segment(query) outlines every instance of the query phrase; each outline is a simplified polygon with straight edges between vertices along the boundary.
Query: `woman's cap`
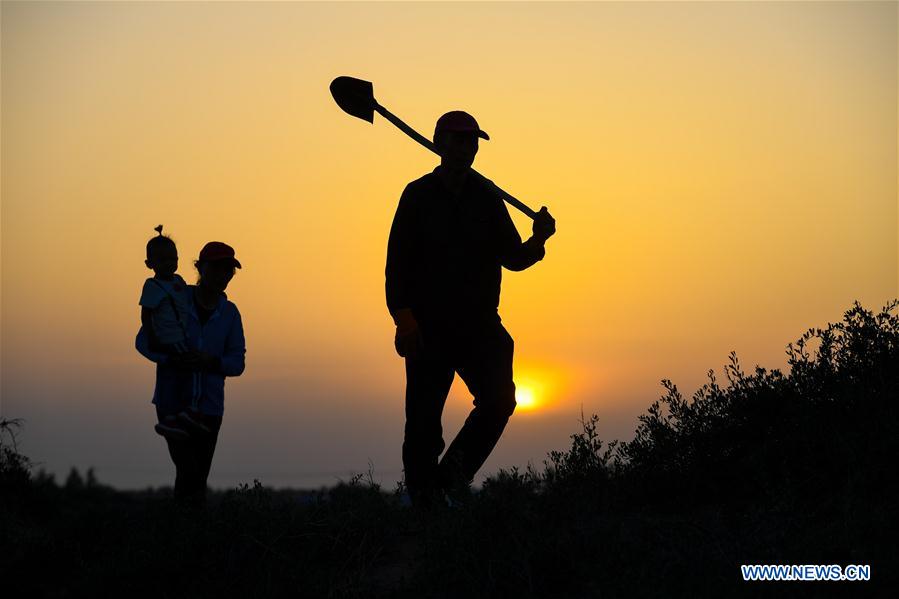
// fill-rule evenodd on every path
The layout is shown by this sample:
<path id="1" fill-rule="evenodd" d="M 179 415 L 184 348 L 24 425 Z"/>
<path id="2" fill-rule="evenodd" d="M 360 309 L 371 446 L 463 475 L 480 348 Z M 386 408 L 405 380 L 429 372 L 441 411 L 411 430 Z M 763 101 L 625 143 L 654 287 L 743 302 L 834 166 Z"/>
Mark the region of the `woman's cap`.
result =
<path id="1" fill-rule="evenodd" d="M 222 242 L 212 241 L 205 245 L 200 252 L 199 257 L 199 261 L 204 262 L 223 260 L 231 260 L 236 268 L 241 268 L 240 262 L 236 259 L 234 249 L 230 246 Z"/>
<path id="2" fill-rule="evenodd" d="M 438 119 L 435 128 L 435 138 L 439 133 L 447 131 L 468 132 L 477 133 L 478 137 L 486 140 L 490 139 L 487 133 L 480 129 L 478 124 L 474 117 L 463 111 L 452 111 L 445 114 Z"/>

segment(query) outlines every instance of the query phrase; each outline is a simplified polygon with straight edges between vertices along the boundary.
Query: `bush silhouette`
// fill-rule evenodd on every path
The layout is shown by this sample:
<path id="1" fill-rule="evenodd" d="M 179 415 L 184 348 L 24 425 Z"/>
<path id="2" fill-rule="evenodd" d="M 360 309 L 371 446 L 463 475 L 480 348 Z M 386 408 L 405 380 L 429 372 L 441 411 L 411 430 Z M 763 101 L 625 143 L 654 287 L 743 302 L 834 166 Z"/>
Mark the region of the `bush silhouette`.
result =
<path id="1" fill-rule="evenodd" d="M 757 367 L 753 373 L 745 374 L 734 352 L 725 370 L 727 386 L 720 386 L 712 370 L 708 382 L 687 402 L 672 382 L 664 380 L 667 393 L 642 416 L 633 440 L 620 445 L 618 456 L 624 477 L 664 485 L 673 494 L 694 501 L 724 501 L 755 500 L 764 495 L 780 495 L 786 487 L 801 493 L 819 492 L 858 482 L 857 475 L 867 470 L 874 476 L 879 464 L 885 466 L 883 455 L 895 450 L 896 399 L 899 395 L 899 319 L 893 312 L 899 302 L 893 301 L 875 316 L 856 302 L 841 322 L 822 329 L 809 329 L 801 338 L 787 347 L 789 374 Z M 848 478 L 834 475 L 849 469 L 855 473 Z"/>

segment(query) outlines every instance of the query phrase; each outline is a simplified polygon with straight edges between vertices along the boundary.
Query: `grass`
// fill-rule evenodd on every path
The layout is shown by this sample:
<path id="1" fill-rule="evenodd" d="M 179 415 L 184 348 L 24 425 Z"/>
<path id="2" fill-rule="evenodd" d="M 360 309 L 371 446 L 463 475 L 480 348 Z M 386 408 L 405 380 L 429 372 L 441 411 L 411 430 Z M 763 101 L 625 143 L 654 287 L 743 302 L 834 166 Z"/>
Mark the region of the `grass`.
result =
<path id="1" fill-rule="evenodd" d="M 855 304 L 838 323 L 810 330 L 788 348 L 790 372 L 757 368 L 747 374 L 733 353 L 721 384 L 710 370 L 708 383 L 687 400 L 671 381 L 663 381 L 665 395 L 647 409 L 630 441 L 605 443 L 597 435 L 598 416 L 584 418 L 568 449 L 550 453 L 542 466 L 500 471 L 489 478 L 467 507 L 421 514 L 404 506 L 399 491 L 387 492 L 362 475 L 318 494 L 265 488 L 257 482 L 225 492 L 211 492 L 209 508 L 201 513 L 173 505 L 168 489 L 121 493 L 73 470 L 63 485 L 39 472 L 15 448 L 16 421 L 0 422 L 0 574 L 5 596 L 68 597 L 115 595 L 178 597 L 268 596 L 349 597 L 610 597 L 651 596 L 819 596 L 825 592 L 874 593 L 897 584 L 894 511 L 899 499 L 894 461 L 899 452 L 897 404 L 899 397 L 899 322 L 894 301 L 876 315 Z M 743 583 L 738 566 L 751 563 L 872 565 L 872 583 Z"/>

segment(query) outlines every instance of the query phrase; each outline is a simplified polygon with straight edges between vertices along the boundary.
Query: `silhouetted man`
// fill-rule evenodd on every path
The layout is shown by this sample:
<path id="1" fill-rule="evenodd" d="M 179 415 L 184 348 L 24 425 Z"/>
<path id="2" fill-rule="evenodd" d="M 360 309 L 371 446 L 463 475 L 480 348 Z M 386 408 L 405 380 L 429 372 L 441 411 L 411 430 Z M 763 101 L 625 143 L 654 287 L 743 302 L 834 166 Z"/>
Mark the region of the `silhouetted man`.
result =
<path id="1" fill-rule="evenodd" d="M 555 233 L 555 222 L 544 206 L 535 217 L 532 237 L 523 243 L 501 198 L 469 169 L 478 150 L 478 138 L 489 139 L 471 115 L 457 110 L 443 115 L 436 124 L 434 140 L 442 161 L 434 171 L 409 184 L 402 194 L 390 232 L 386 270 L 387 305 L 396 324 L 395 350 L 406 360 L 406 418 L 403 458 L 406 484 L 413 504 L 426 506 L 446 494 L 460 499 L 467 491 L 474 476 L 492 451 L 515 407 L 515 389 L 512 376 L 513 340 L 502 325 L 498 310 L 502 266 L 513 271 L 524 270 L 545 257 L 544 242 Z M 474 397 L 474 408 L 438 465 L 443 444 L 441 414 L 453 379 L 457 371 Z"/>

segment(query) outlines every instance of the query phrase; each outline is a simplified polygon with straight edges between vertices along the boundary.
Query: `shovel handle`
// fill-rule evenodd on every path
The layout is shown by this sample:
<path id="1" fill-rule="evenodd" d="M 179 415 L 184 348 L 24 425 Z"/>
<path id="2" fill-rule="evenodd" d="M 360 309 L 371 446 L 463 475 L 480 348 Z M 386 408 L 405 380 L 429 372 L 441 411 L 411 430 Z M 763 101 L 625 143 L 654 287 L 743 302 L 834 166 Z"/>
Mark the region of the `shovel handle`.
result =
<path id="1" fill-rule="evenodd" d="M 434 153 L 439 154 L 436 148 L 432 142 L 417 132 L 404 122 L 375 101 L 374 106 L 374 110 L 414 140 Z M 501 189 L 491 181 L 473 169 L 471 169 L 474 175 L 480 180 L 485 183 L 506 202 L 520 211 L 532 219 L 536 219 L 536 212 L 515 197 Z"/>
<path id="2" fill-rule="evenodd" d="M 374 106 L 374 110 L 380 114 L 386 119 L 417 142 L 437 155 L 437 150 L 433 143 L 413 129 L 403 121 L 375 101 Z"/>
<path id="3" fill-rule="evenodd" d="M 494 182 L 488 179 L 478 172 L 472 169 L 473 174 L 493 189 L 503 200 L 523 213 L 533 220 L 536 219 L 537 213 L 528 206 L 513 196 L 497 186 Z"/>

